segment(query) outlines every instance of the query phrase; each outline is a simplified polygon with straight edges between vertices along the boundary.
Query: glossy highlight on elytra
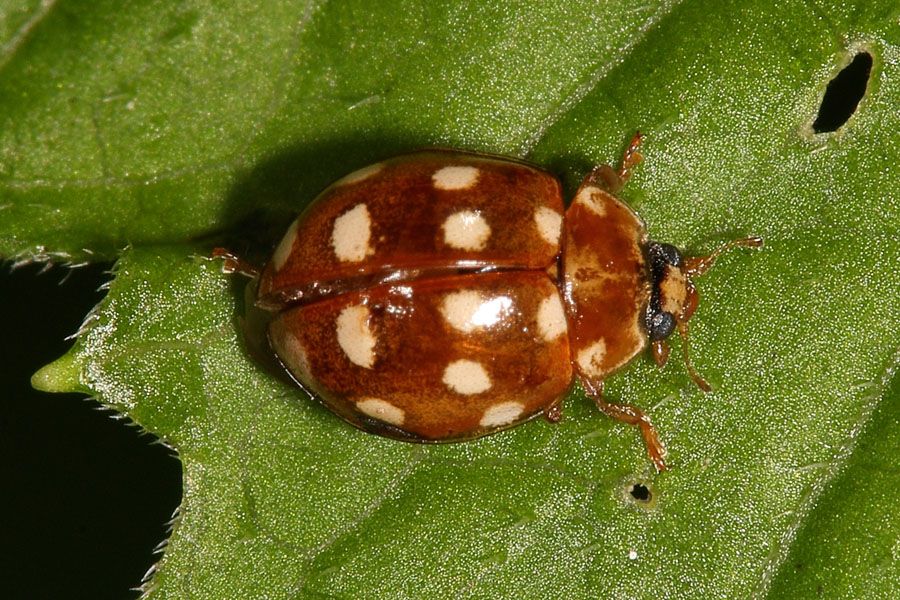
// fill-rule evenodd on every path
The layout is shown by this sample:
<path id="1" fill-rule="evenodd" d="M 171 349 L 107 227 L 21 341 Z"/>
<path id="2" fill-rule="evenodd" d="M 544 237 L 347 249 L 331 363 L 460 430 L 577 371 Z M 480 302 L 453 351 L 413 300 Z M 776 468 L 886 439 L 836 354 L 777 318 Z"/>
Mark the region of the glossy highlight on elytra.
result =
<path id="1" fill-rule="evenodd" d="M 428 443 L 465 441 L 512 427 L 542 415 L 551 422 L 561 421 L 561 401 L 576 380 L 604 414 L 639 427 L 656 468 L 666 470 L 665 449 L 647 414 L 632 405 L 607 403 L 602 396 L 603 382 L 649 348 L 661 368 L 669 357 L 668 336 L 679 331 L 687 370 L 704 391 L 710 388 L 691 366 L 688 353 L 688 323 L 699 303 L 693 279 L 707 271 L 722 252 L 735 246 L 760 246 L 760 238 L 750 237 L 729 242 L 708 256 L 685 258 L 674 246 L 650 241 L 643 220 L 617 195 L 639 162 L 640 134 L 635 134 L 617 171 L 601 164 L 586 175 L 569 208 L 564 210 L 560 182 L 546 171 L 519 160 L 452 150 L 427 150 L 394 157 L 352 173 L 328 187 L 288 229 L 268 264 L 260 271 L 221 249 L 227 268 L 255 275 L 255 305 L 267 315 L 264 331 L 267 345 L 296 383 L 317 396 L 333 412 L 360 429 L 399 440 Z"/>

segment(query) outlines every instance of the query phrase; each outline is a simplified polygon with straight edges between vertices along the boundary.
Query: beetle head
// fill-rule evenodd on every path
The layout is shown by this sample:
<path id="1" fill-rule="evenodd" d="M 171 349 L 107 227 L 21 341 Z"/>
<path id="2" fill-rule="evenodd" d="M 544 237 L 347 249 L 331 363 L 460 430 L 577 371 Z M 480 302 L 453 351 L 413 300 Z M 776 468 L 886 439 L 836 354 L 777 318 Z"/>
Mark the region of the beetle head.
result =
<path id="1" fill-rule="evenodd" d="M 649 242 L 647 246 L 647 254 L 651 275 L 651 297 L 645 313 L 645 324 L 657 364 L 661 368 L 667 361 L 670 350 L 665 339 L 677 329 L 682 339 L 682 346 L 685 365 L 690 375 L 700 388 L 707 392 L 711 390 L 709 385 L 693 368 L 689 360 L 688 341 L 688 322 L 698 307 L 699 297 L 692 280 L 710 269 L 719 255 L 729 249 L 738 246 L 762 246 L 762 239 L 758 237 L 747 237 L 726 243 L 707 256 L 684 258 L 678 249 L 669 244 Z"/>

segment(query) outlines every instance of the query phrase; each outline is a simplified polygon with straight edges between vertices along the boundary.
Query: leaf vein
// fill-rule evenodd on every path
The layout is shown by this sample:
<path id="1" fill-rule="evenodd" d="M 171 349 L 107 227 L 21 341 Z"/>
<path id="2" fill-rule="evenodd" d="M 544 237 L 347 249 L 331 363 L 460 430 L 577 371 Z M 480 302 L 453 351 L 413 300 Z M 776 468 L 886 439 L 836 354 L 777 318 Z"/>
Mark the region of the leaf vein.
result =
<path id="1" fill-rule="evenodd" d="M 894 376 L 900 367 L 900 348 L 896 348 L 882 371 L 873 381 L 860 384 L 852 388 L 867 390 L 862 398 L 863 404 L 859 417 L 852 425 L 850 431 L 838 448 L 835 458 L 827 463 L 818 463 L 802 466 L 798 469 L 806 470 L 816 468 L 822 468 L 821 477 L 813 483 L 799 502 L 790 523 L 763 563 L 759 585 L 749 597 L 754 600 L 761 599 L 765 597 L 777 572 L 788 555 L 793 542 L 802 526 L 815 507 L 817 500 L 828 484 L 838 476 L 851 457 L 860 437 Z"/>
<path id="2" fill-rule="evenodd" d="M 0 70 L 4 69 L 27 38 L 30 32 L 46 17 L 56 4 L 58 0 L 42 0 L 39 6 L 32 14 L 0 49 Z"/>
<path id="3" fill-rule="evenodd" d="M 419 465 L 424 464 L 425 452 L 424 447 L 416 446 L 412 449 L 408 463 L 385 487 L 382 493 L 371 501 L 357 516 L 320 543 L 309 550 L 306 554 L 305 559 L 307 569 L 297 581 L 293 587 L 292 594 L 296 597 L 301 597 L 309 574 L 309 567 L 317 555 L 323 553 L 344 536 L 361 526 L 413 473 Z"/>

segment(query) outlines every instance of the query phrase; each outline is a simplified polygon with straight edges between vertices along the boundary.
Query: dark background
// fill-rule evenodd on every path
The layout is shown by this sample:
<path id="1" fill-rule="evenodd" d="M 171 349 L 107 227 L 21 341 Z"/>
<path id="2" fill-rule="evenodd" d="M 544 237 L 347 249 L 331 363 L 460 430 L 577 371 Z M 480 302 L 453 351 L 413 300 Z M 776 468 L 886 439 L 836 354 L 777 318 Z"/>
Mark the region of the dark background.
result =
<path id="1" fill-rule="evenodd" d="M 152 550 L 168 536 L 166 526 L 181 498 L 181 467 L 173 453 L 133 426 L 129 426 L 80 394 L 47 394 L 31 389 L 30 377 L 37 369 L 61 356 L 73 343 L 64 339 L 76 331 L 87 313 L 104 295 L 96 289 L 110 278 L 109 264 L 73 269 L 57 266 L 40 275 L 41 264 L 18 268 L 0 267 L 0 311 L 4 322 L 0 342 L 0 483 L 1 542 L 4 556 L 0 562 L 0 597 L 12 600 L 38 598 L 135 598 L 138 594 L 131 591 L 156 560 Z"/>
<path id="2" fill-rule="evenodd" d="M 56 266 L 41 274 L 42 264 L 12 269 L 0 263 L 0 312 L 4 321 L 0 337 L 0 478 L 1 543 L 6 554 L 0 562 L 0 596 L 14 600 L 30 598 L 90 598 L 95 600 L 137 598 L 133 589 L 156 560 L 153 549 L 167 537 L 167 523 L 181 499 L 181 467 L 173 453 L 137 428 L 111 418 L 112 412 L 98 410 L 99 405 L 76 394 L 45 394 L 31 389 L 30 377 L 37 369 L 61 356 L 72 343 L 64 339 L 76 331 L 91 308 L 104 296 L 96 290 L 110 278 L 108 264 L 72 269 Z M 816 132 L 835 131 L 852 115 L 864 93 L 872 65 L 870 56 L 862 52 L 828 87 L 820 114 L 813 126 Z"/>

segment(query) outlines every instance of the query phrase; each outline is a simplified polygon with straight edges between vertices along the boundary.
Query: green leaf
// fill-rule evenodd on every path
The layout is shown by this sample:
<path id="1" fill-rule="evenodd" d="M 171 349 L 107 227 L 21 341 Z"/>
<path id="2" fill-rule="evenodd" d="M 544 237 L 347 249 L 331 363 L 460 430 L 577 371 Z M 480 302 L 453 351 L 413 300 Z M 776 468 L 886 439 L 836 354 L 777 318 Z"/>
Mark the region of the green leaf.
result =
<path id="1" fill-rule="evenodd" d="M 267 2 L 263 12 L 256 1 L 200 2 L 190 5 L 162 0 L 142 2 L 123 10 L 115 0 L 101 0 L 87 4 L 56 4 L 50 11 L 39 7 L 0 56 L 0 204 L 6 224 L 0 232 L 0 255 L 51 257 L 72 260 L 112 256 L 124 244 L 170 243 L 223 231 L 249 215 L 281 223 L 324 186 L 353 167 L 410 147 L 441 144 L 521 154 L 562 106 L 573 101 L 596 77 L 598 66 L 616 61 L 641 30 L 659 19 L 665 9 L 561 3 L 519 8 L 491 3 L 381 3 L 376 11 L 370 2 Z"/>
<path id="2" fill-rule="evenodd" d="M 828 485 L 816 502 L 816 506 L 803 521 L 789 555 L 782 564 L 770 595 L 774 598 L 826 597 L 831 598 L 896 597 L 900 580 L 900 517 L 895 509 L 897 491 L 900 487 L 900 472 L 896 459 L 900 451 L 900 379 L 893 376 L 893 380 L 864 431 L 858 431 L 859 441 L 844 464 L 814 465 L 825 471 L 843 469 Z M 880 386 L 873 386 L 872 392 L 878 394 Z"/>
<path id="3" fill-rule="evenodd" d="M 442 3 L 357 3 L 194 6 L 146 3 L 124 12 L 101 1 L 84 10 L 52 7 L 1 55 L 0 251 L 10 256 L 110 254 L 129 241 L 107 298 L 67 356 L 36 374 L 35 384 L 51 390 L 83 390 L 120 411 L 178 450 L 186 484 L 180 518 L 148 589 L 152 597 L 627 598 L 710 598 L 817 597 L 819 584 L 829 597 L 898 598 L 896 495 L 897 393 L 886 392 L 898 365 L 896 302 L 900 278 L 898 137 L 899 8 L 887 0 L 858 6 L 706 1 L 649 5 Z M 567 400 L 560 425 L 538 421 L 474 442 L 443 446 L 414 446 L 361 433 L 255 366 L 242 349 L 237 326 L 243 291 L 190 239 L 228 229 L 251 213 L 264 224 L 281 222 L 330 179 L 398 149 L 437 143 L 529 156 L 562 174 L 568 190 L 596 162 L 615 162 L 636 127 L 647 133 L 642 162 L 623 194 L 647 221 L 653 236 L 702 254 L 746 232 L 764 237 L 761 252 L 733 251 L 698 283 L 702 305 L 692 324 L 692 361 L 714 386 L 712 395 L 699 392 L 676 359 L 661 373 L 646 359 L 607 382 L 606 396 L 647 407 L 669 448 L 673 470 L 654 476 L 636 431 L 600 416 L 578 392 Z M 868 90 L 851 121 L 831 135 L 811 131 L 827 81 L 860 50 L 875 59 Z M 630 494 L 637 483 L 653 494 L 647 504 Z"/>

